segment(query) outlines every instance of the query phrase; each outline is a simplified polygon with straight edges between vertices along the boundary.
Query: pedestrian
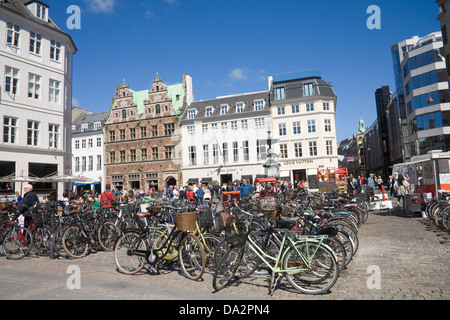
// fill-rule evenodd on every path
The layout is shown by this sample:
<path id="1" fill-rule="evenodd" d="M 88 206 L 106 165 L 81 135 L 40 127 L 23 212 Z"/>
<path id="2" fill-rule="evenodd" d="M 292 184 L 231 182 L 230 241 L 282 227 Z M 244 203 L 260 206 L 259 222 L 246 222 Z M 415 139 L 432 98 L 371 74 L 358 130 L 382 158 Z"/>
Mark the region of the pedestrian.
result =
<path id="1" fill-rule="evenodd" d="M 203 196 L 204 201 L 208 203 L 210 202 L 212 197 L 211 192 L 211 191 L 208 187 L 204 187 L 204 198 Z"/>
<path id="2" fill-rule="evenodd" d="M 16 191 L 15 194 L 14 199 L 13 201 L 15 205 L 17 205 L 21 202 L 22 198 L 22 197 L 18 191 Z"/>
<path id="3" fill-rule="evenodd" d="M 191 187 L 190 185 L 188 191 L 186 191 L 186 199 L 191 202 L 194 202 L 195 200 L 195 195 L 193 189 L 192 185 Z"/>
<path id="4" fill-rule="evenodd" d="M 353 175 L 351 172 L 347 180 L 347 192 L 350 196 L 350 194 L 354 194 L 355 188 L 353 180 Z"/>
<path id="5" fill-rule="evenodd" d="M 371 195 L 375 194 L 374 193 L 375 186 L 374 175 L 372 172 L 367 179 L 367 189 L 366 191 Z"/>
<path id="6" fill-rule="evenodd" d="M 100 199 L 101 204 L 102 208 L 109 209 L 113 207 L 113 202 L 117 201 L 114 195 L 111 191 L 111 189 L 110 184 L 106 184 L 105 189 L 105 191 L 101 194 Z"/>
<path id="7" fill-rule="evenodd" d="M 247 184 L 247 180 L 245 178 L 243 181 L 243 184 L 240 189 L 240 201 L 244 203 L 249 201 L 251 197 L 255 196 L 254 195 L 253 188 L 251 185 Z"/>
<path id="8" fill-rule="evenodd" d="M 399 174 L 397 179 L 395 182 L 394 187 L 394 191 L 395 197 L 397 201 L 397 208 L 401 207 L 400 206 L 400 201 L 403 197 L 403 205 L 405 206 L 406 202 L 405 204 L 404 198 L 408 192 L 409 188 L 409 184 L 408 182 L 402 174 Z"/>
<path id="9" fill-rule="evenodd" d="M 26 184 L 24 187 L 24 195 L 19 205 L 19 212 L 23 215 L 25 219 L 24 224 L 25 227 L 29 227 L 31 223 L 32 217 L 32 210 L 34 206 L 40 202 L 38 196 L 34 193 L 32 184 Z"/>
<path id="10" fill-rule="evenodd" d="M 203 205 L 204 191 L 202 187 L 200 187 L 202 186 L 198 187 L 195 193 L 195 197 L 197 201 L 197 202 L 199 205 Z"/>

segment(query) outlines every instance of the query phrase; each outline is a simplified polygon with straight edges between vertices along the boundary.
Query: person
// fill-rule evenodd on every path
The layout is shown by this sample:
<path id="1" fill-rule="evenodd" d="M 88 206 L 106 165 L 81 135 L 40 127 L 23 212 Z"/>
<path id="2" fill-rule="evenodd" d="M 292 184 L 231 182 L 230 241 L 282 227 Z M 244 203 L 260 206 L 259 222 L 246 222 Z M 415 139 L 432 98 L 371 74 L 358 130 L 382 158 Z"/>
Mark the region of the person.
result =
<path id="1" fill-rule="evenodd" d="M 34 193 L 32 184 L 26 184 L 24 187 L 24 195 L 19 205 L 19 212 L 24 216 L 25 220 L 24 226 L 28 228 L 30 224 L 32 219 L 32 213 L 31 209 L 38 203 L 40 202 L 38 196 Z"/>
<path id="2" fill-rule="evenodd" d="M 186 191 L 186 199 L 191 202 L 195 201 L 195 195 L 193 189 L 192 185 L 191 187 L 190 185 L 188 191 Z"/>
<path id="3" fill-rule="evenodd" d="M 244 178 L 243 183 L 240 189 L 240 200 L 243 202 L 248 202 L 250 199 L 254 194 L 253 189 L 251 185 L 247 184 L 247 179 L 246 181 Z"/>
<path id="4" fill-rule="evenodd" d="M 62 196 L 61 202 L 64 204 L 64 207 L 69 207 L 70 202 L 69 201 L 69 190 L 65 190 Z"/>
<path id="5" fill-rule="evenodd" d="M 408 182 L 402 174 L 399 174 L 397 179 L 394 185 L 394 191 L 395 197 L 397 201 L 397 208 L 401 207 L 400 206 L 400 201 L 408 192 L 409 194 L 409 184 Z"/>
<path id="6" fill-rule="evenodd" d="M 353 194 L 355 190 L 354 184 L 353 181 L 353 175 L 351 172 L 347 180 L 347 193 L 349 194 Z"/>
<path id="7" fill-rule="evenodd" d="M 202 187 L 200 185 L 200 188 L 199 186 L 195 192 L 195 197 L 197 200 L 198 204 L 202 205 L 203 203 L 204 191 Z"/>
<path id="8" fill-rule="evenodd" d="M 173 187 L 172 193 L 173 191 L 173 201 L 176 201 L 180 199 L 180 190 L 179 192 L 178 187 L 179 186 L 175 185 Z"/>
<path id="9" fill-rule="evenodd" d="M 391 178 L 389 182 L 390 194 L 391 196 L 395 197 L 395 188 L 394 190 L 395 183 L 397 179 L 397 173 L 394 173 L 392 178 Z"/>
<path id="10" fill-rule="evenodd" d="M 167 197 L 169 198 L 169 202 L 172 202 L 173 198 L 173 186 L 170 185 L 167 190 L 166 193 Z"/>
<path id="11" fill-rule="evenodd" d="M 109 184 L 108 183 L 105 187 L 106 191 L 102 193 L 100 197 L 100 201 L 102 204 L 102 208 L 104 208 L 109 209 L 113 207 L 112 202 L 115 202 L 116 200 L 113 193 L 112 193 L 110 189 L 111 189 Z"/>
<path id="12" fill-rule="evenodd" d="M 14 199 L 13 201 L 15 205 L 18 205 L 21 201 L 22 200 L 22 196 L 20 195 L 18 191 L 16 191 L 15 194 Z"/>
<path id="13" fill-rule="evenodd" d="M 383 180 L 381 176 L 378 176 L 378 177 L 377 181 L 376 181 L 379 188 L 381 189 L 382 183 L 383 185 Z"/>
<path id="14" fill-rule="evenodd" d="M 375 174 L 371 173 L 368 178 L 367 181 L 367 190 L 365 190 L 371 194 L 375 193 L 374 192 L 375 186 L 374 175 Z"/>
<path id="15" fill-rule="evenodd" d="M 204 190 L 204 201 L 206 202 L 210 202 L 211 200 L 212 195 L 211 194 L 211 190 L 207 187 L 205 187 Z"/>

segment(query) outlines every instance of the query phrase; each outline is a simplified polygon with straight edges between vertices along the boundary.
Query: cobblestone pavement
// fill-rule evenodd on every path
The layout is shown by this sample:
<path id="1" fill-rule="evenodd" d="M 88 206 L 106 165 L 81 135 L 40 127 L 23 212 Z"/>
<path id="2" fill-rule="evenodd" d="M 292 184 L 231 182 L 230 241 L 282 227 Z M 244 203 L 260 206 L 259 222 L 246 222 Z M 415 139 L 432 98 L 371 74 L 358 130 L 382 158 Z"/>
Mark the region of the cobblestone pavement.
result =
<path id="1" fill-rule="evenodd" d="M 157 300 L 328 300 L 450 300 L 450 242 L 448 233 L 440 230 L 430 221 L 417 216 L 401 212 L 390 211 L 388 212 L 372 212 L 359 233 L 359 250 L 347 269 L 343 271 L 329 294 L 313 296 L 298 293 L 283 279 L 279 287 L 272 296 L 268 296 L 268 278 L 264 276 L 253 276 L 235 284 L 219 292 L 214 292 L 211 275 L 205 274 L 202 281 L 194 282 L 183 277 L 176 268 L 157 275 L 146 272 L 132 276 L 123 275 L 117 272 L 113 260 L 113 254 L 109 252 L 97 252 L 79 260 L 61 258 L 54 260 L 33 255 L 20 261 L 12 261 L 0 256 L 0 299 L 7 300 L 41 300 L 60 299 L 117 300 L 132 299 Z M 72 275 L 72 267 L 79 268 L 81 283 L 80 289 L 69 289 L 67 283 Z"/>

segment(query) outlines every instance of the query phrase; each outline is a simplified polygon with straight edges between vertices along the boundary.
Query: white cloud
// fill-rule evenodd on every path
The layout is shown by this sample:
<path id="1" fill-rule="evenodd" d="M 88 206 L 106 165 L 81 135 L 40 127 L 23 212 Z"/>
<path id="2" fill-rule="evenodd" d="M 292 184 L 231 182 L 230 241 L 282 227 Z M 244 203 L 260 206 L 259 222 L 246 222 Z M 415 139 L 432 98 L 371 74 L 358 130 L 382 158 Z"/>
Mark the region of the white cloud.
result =
<path id="1" fill-rule="evenodd" d="M 229 78 L 234 81 L 241 80 L 247 80 L 247 71 L 244 69 L 239 68 L 235 68 L 228 74 Z"/>
<path id="2" fill-rule="evenodd" d="M 96 13 L 111 13 L 114 11 L 116 4 L 116 0 L 84 0 L 84 1 L 88 7 L 88 11 L 89 10 Z"/>
<path id="3" fill-rule="evenodd" d="M 72 97 L 72 107 L 79 107 L 80 103 L 79 100 L 74 97 Z"/>

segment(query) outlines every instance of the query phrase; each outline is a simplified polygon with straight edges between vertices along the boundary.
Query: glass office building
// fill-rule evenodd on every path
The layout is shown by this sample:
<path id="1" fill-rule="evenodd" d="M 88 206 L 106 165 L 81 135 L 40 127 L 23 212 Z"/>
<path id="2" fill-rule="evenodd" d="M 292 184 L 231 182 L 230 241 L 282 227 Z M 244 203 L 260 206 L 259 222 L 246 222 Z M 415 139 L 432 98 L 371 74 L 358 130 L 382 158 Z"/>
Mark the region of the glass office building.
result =
<path id="1" fill-rule="evenodd" d="M 430 150 L 441 150 L 446 151 L 450 150 L 450 99 L 448 78 L 445 59 L 441 56 L 440 51 L 443 45 L 441 32 L 435 32 L 421 38 L 416 36 L 398 43 L 392 47 L 395 80 L 399 99 L 399 109 L 405 155 L 406 159 L 418 155 L 426 154 Z"/>

